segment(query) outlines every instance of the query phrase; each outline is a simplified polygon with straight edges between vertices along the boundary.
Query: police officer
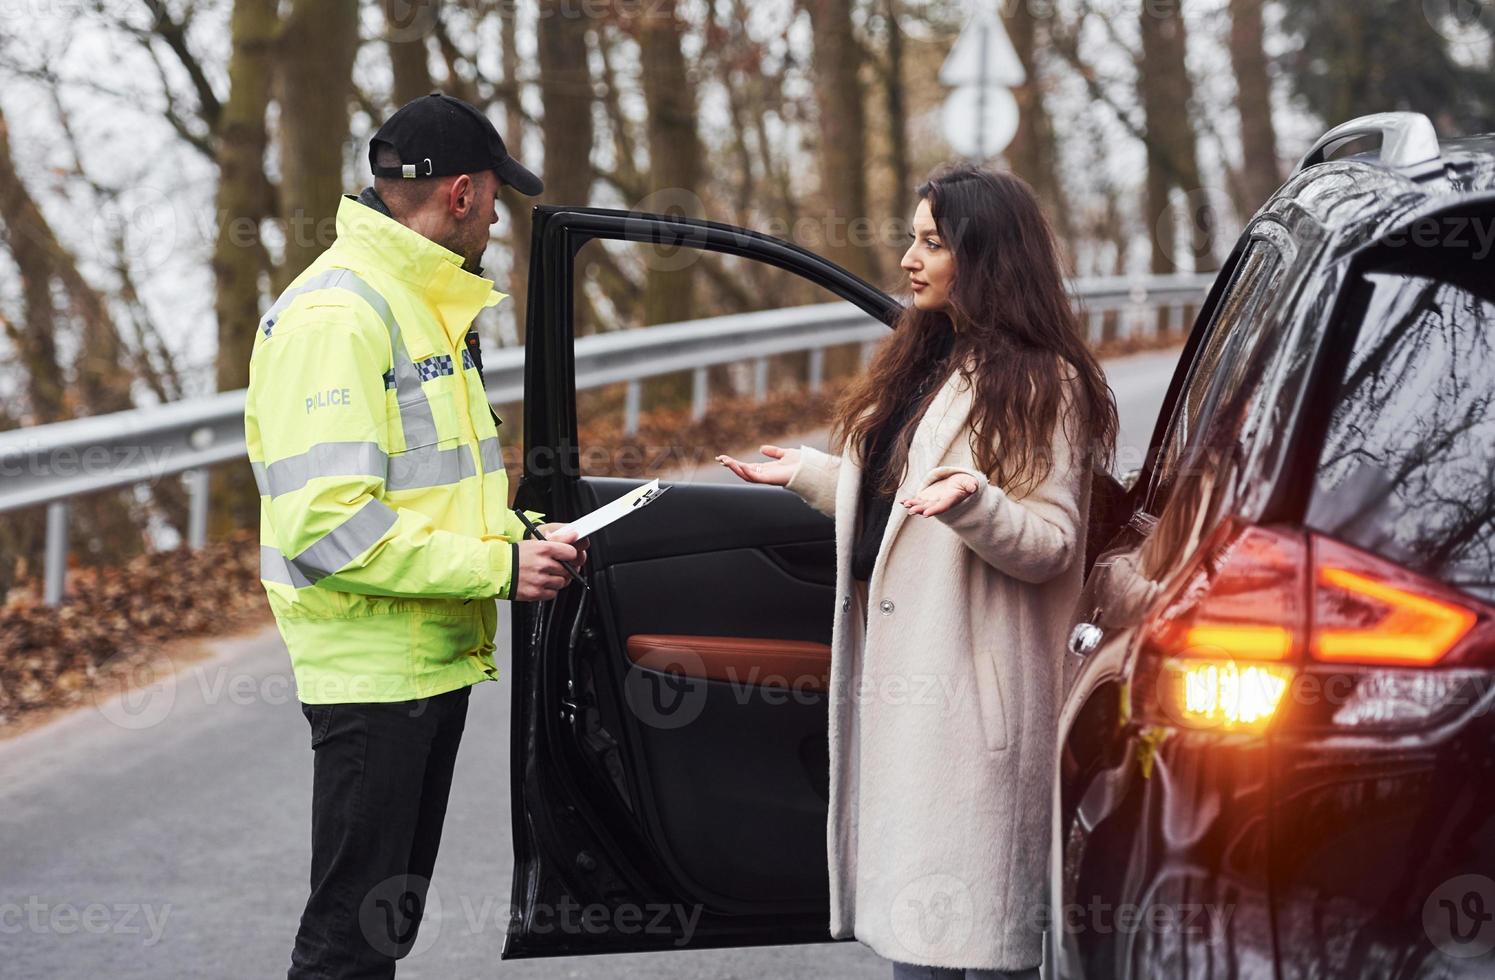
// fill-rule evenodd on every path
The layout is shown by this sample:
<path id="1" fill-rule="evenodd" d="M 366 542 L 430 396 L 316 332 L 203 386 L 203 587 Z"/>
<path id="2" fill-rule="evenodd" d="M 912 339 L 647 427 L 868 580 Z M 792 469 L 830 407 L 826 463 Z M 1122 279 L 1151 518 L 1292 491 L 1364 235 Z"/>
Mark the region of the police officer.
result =
<path id="1" fill-rule="evenodd" d="M 403 106 L 375 133 L 369 148 L 374 185 L 339 204 L 336 241 L 290 285 L 260 322 L 251 359 L 245 421 L 249 454 L 261 495 L 261 579 L 290 657 L 314 752 L 311 888 L 291 957 L 290 978 L 390 977 L 415 940 L 440 837 L 471 685 L 497 676 L 493 655 L 498 600 L 550 600 L 569 580 L 562 562 L 585 563 L 587 546 L 543 523 L 548 540 L 525 540 L 524 522 L 511 510 L 497 419 L 486 400 L 474 316 L 505 297 L 479 272 L 502 184 L 536 196 L 543 182 L 512 157 L 486 115 L 458 99 L 435 92 Z"/>

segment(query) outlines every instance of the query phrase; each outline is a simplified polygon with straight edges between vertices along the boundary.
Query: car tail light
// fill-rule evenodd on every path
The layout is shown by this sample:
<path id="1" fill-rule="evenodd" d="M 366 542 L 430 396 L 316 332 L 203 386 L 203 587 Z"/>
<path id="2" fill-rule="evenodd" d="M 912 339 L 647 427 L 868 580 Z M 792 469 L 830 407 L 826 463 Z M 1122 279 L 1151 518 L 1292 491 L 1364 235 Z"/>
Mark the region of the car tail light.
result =
<path id="1" fill-rule="evenodd" d="M 1311 655 L 1319 661 L 1414 666 L 1429 666 L 1442 660 L 1473 628 L 1479 617 L 1470 605 L 1438 593 L 1446 591 L 1440 586 L 1422 581 L 1394 565 L 1330 539 L 1314 539 L 1315 591 Z"/>
<path id="2" fill-rule="evenodd" d="M 1357 548 L 1307 531 L 1231 524 L 1222 527 L 1157 604 L 1142 628 L 1146 665 L 1135 693 L 1155 692 L 1155 703 L 1136 706 L 1145 716 L 1184 728 L 1258 732 L 1268 727 L 1382 729 L 1427 724 L 1482 695 L 1483 671 L 1471 670 L 1467 654 L 1490 623 L 1489 610 L 1472 599 Z"/>

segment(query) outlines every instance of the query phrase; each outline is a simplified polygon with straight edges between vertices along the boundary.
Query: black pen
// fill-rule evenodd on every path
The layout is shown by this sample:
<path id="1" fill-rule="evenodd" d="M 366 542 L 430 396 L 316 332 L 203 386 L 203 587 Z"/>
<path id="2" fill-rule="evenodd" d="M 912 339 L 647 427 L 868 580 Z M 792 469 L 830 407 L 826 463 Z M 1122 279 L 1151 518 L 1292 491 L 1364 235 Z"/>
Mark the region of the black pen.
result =
<path id="1" fill-rule="evenodd" d="M 534 538 L 542 541 L 547 540 L 536 526 L 523 511 L 516 508 L 514 512 L 524 524 Z M 585 589 L 590 589 L 588 584 L 570 563 L 561 562 L 571 578 Z"/>

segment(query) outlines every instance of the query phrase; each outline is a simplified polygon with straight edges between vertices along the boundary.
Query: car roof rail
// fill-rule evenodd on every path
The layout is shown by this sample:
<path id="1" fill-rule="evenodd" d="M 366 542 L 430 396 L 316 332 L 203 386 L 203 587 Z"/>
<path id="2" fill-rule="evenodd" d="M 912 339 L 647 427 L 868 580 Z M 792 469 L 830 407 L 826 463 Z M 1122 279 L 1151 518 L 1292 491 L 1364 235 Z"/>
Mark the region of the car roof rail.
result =
<path id="1" fill-rule="evenodd" d="M 1334 150 L 1351 140 L 1377 135 L 1381 137 L 1379 162 L 1389 168 L 1407 172 L 1414 178 L 1431 175 L 1442 170 L 1441 151 L 1436 131 L 1428 116 L 1417 112 L 1382 112 L 1359 117 L 1336 126 L 1318 139 L 1300 161 L 1294 173 L 1326 161 Z"/>

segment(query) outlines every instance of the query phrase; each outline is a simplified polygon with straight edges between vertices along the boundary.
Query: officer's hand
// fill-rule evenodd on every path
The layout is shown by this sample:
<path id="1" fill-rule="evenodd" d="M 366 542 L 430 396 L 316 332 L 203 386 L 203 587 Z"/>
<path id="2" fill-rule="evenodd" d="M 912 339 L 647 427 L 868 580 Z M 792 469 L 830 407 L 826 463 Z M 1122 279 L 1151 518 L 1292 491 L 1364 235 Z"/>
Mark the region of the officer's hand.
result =
<path id="1" fill-rule="evenodd" d="M 558 522 L 552 522 L 539 525 L 539 531 L 546 539 L 564 541 L 570 543 L 579 550 L 580 555 L 576 565 L 578 569 L 586 563 L 589 545 L 589 538 L 576 541 L 572 535 L 562 533 L 558 530 L 566 525 Z"/>
<path id="2" fill-rule="evenodd" d="M 517 587 L 510 597 L 516 601 L 546 601 L 555 598 L 559 591 L 571 581 L 561 562 L 577 562 L 579 551 L 567 540 L 525 540 L 520 542 L 519 575 Z"/>

